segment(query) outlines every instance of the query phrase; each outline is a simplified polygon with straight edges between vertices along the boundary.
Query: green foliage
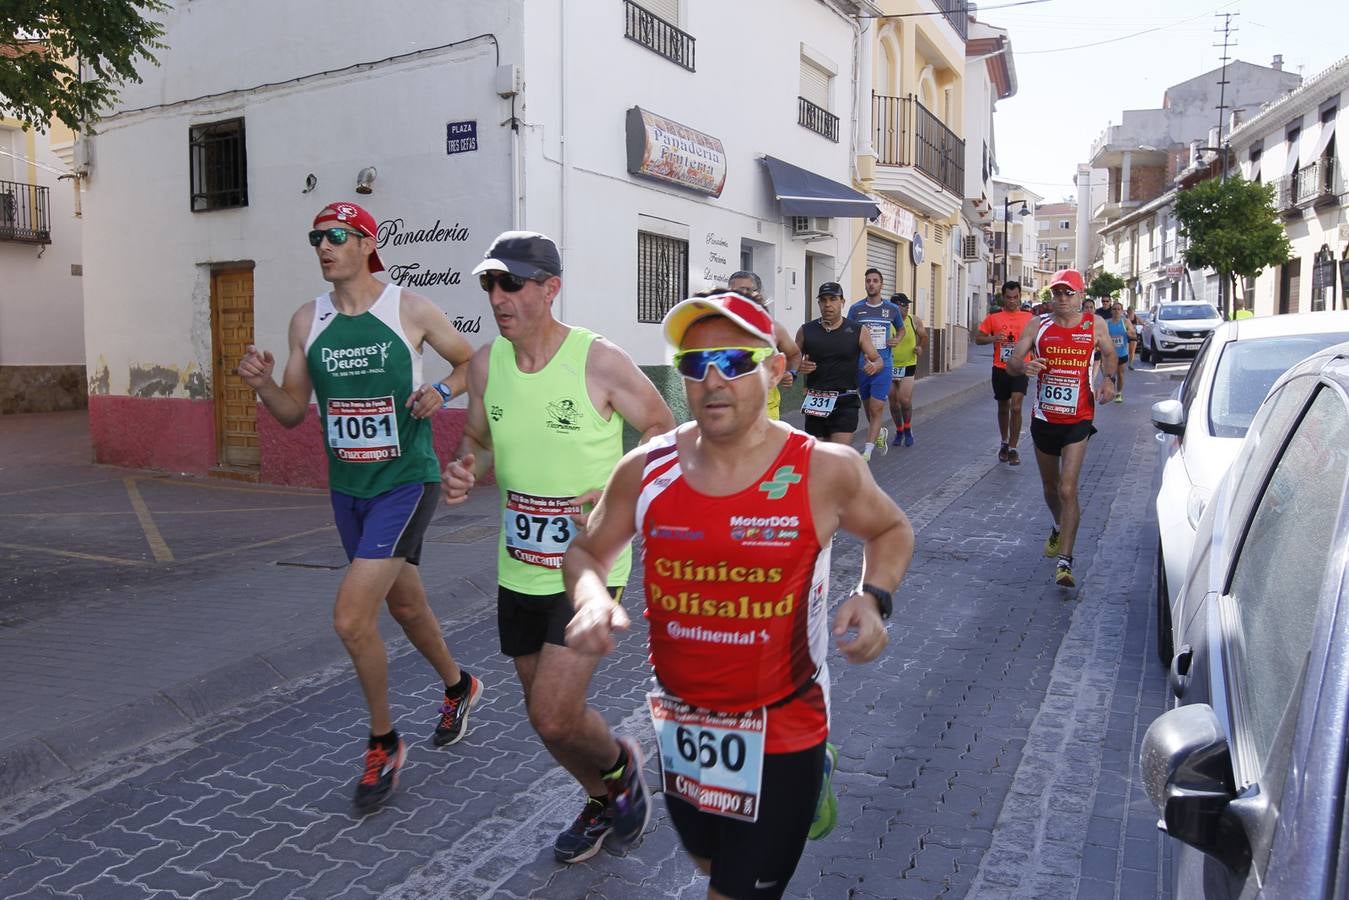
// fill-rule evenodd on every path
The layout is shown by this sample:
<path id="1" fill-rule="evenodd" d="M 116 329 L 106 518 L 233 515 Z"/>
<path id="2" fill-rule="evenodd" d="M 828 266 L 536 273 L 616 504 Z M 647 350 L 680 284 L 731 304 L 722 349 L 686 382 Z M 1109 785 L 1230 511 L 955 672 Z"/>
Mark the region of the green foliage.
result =
<path id="1" fill-rule="evenodd" d="M 1215 179 L 1202 182 L 1178 194 L 1174 206 L 1182 237 L 1189 239 L 1184 261 L 1191 268 L 1209 267 L 1218 272 L 1230 287 L 1237 276 L 1254 277 L 1266 267 L 1285 264 L 1289 259 L 1290 247 L 1283 224 L 1274 207 L 1274 186 L 1247 181 L 1235 175 L 1225 182 Z M 1229 300 L 1236 290 L 1228 290 Z"/>
<path id="2" fill-rule="evenodd" d="M 1043 286 L 1037 293 L 1037 298 L 1039 302 L 1047 303 L 1052 302 L 1052 289 L 1048 286 Z"/>
<path id="3" fill-rule="evenodd" d="M 53 116 L 75 130 L 90 131 L 89 125 L 116 97 L 122 84 L 141 81 L 135 67 L 138 60 L 156 63 L 152 52 L 166 47 L 158 40 L 163 34 L 162 25 L 149 16 L 169 9 L 164 0 L 5 0 L 0 3 L 0 114 L 13 116 L 32 129 L 45 129 Z M 87 79 L 81 81 L 80 64 L 86 68 Z"/>
<path id="4" fill-rule="evenodd" d="M 1123 279 L 1111 273 L 1103 271 L 1097 274 L 1086 288 L 1086 296 L 1100 298 L 1109 298 L 1123 289 L 1127 285 Z"/>

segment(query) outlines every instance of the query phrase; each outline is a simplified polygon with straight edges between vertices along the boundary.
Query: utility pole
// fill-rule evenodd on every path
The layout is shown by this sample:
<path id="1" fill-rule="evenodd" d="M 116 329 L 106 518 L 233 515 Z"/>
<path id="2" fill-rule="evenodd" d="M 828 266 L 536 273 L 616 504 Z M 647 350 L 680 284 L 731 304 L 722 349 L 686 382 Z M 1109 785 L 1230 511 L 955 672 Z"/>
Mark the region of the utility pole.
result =
<path id="1" fill-rule="evenodd" d="M 1219 83 L 1220 97 L 1218 107 L 1218 132 L 1215 144 L 1221 158 L 1221 182 L 1226 183 L 1228 171 L 1228 152 L 1224 142 L 1225 112 L 1227 108 L 1225 101 L 1225 89 L 1229 82 L 1227 76 L 1227 67 L 1230 60 L 1229 49 L 1237 44 L 1233 35 L 1237 30 L 1232 23 L 1233 18 L 1241 13 L 1221 13 L 1215 15 L 1223 20 L 1221 26 L 1213 30 L 1223 35 L 1222 43 L 1213 45 L 1222 49 L 1222 69 Z M 1228 287 L 1227 280 L 1228 273 L 1221 273 L 1219 287 L 1219 307 L 1225 316 L 1230 316 L 1227 292 Z"/>

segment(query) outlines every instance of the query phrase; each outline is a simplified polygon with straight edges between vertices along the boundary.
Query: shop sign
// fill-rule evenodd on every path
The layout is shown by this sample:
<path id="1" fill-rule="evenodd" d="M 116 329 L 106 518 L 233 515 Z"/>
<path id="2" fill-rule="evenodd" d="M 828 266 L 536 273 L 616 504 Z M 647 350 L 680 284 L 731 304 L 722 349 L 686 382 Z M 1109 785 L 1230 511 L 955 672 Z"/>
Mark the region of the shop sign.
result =
<path id="1" fill-rule="evenodd" d="M 875 225 L 902 238 L 907 239 L 916 232 L 916 221 L 913 213 L 894 202 L 881 196 L 871 195 L 871 199 L 875 201 L 880 211 L 880 215 L 874 221 Z"/>
<path id="2" fill-rule="evenodd" d="M 718 198 L 724 187 L 727 171 L 726 155 L 721 140 L 640 108 L 634 107 L 627 111 L 626 125 L 628 170 L 631 174 L 671 184 Z"/>
<path id="3" fill-rule="evenodd" d="M 1184 266 L 1180 263 L 1171 263 L 1166 266 L 1165 271 L 1166 277 L 1175 279 L 1183 276 L 1184 272 Z"/>
<path id="4" fill-rule="evenodd" d="M 700 276 L 709 285 L 727 285 L 738 263 L 738 243 L 733 251 L 731 239 L 725 235 L 708 229 L 703 242 L 704 251 L 701 255 L 704 264 L 701 272 L 693 272 L 695 280 Z M 695 256 L 693 260 L 696 264 L 699 260 Z"/>

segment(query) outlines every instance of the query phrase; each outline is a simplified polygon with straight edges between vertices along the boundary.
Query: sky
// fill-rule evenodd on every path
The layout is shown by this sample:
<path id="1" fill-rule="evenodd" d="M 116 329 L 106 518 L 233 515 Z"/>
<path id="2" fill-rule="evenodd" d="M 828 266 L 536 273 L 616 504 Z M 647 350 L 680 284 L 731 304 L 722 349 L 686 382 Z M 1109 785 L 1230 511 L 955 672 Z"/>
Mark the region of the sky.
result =
<path id="1" fill-rule="evenodd" d="M 1018 0 L 984 0 L 978 4 L 980 21 L 1009 30 L 1018 85 L 1017 95 L 998 103 L 994 121 L 1000 178 L 1025 185 L 1052 202 L 1076 196 L 1072 181 L 1078 163 L 1087 161 L 1093 142 L 1109 124 L 1119 124 L 1124 109 L 1160 108 L 1165 88 L 1221 66 L 1221 19 L 1215 13 L 1240 13 L 1232 18 L 1234 45 L 1230 58 L 1267 66 L 1278 52 L 1284 56 L 1284 69 L 1311 78 L 1349 53 L 1342 34 L 1347 20 L 1343 0 L 1240 0 L 1219 3 L 1190 0 L 1139 0 L 1126 4 L 1113 0 L 1056 0 L 1012 6 Z"/>

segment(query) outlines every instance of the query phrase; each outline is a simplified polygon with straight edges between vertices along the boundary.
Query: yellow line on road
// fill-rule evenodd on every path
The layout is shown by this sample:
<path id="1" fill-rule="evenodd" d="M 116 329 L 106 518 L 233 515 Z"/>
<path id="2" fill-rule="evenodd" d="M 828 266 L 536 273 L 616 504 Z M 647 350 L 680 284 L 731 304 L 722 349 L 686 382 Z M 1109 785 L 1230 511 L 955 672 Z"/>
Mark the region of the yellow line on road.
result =
<path id="1" fill-rule="evenodd" d="M 136 479 L 128 477 L 123 480 L 131 503 L 156 561 L 161 562 L 174 561 L 173 555 L 158 529 L 136 485 Z"/>
<path id="2" fill-rule="evenodd" d="M 234 553 L 281 543 L 293 539 L 336 529 L 333 524 L 324 526 L 271 539 L 225 549 L 195 556 L 183 560 L 184 563 L 195 562 Z"/>
<path id="3" fill-rule="evenodd" d="M 46 547 L 7 543 L 0 543 L 0 548 L 14 550 L 49 554 L 64 557 L 93 561 L 110 563 L 125 566 L 142 566 L 150 564 L 145 560 L 129 559 L 71 551 L 60 550 Z"/>
<path id="4" fill-rule="evenodd" d="M 0 496 L 8 496 L 54 490 L 58 490 L 73 487 L 78 487 L 99 484 L 107 484 L 112 483 L 114 479 L 113 478 L 102 479 L 46 486 L 17 490 L 0 492 Z"/>
<path id="5" fill-rule="evenodd" d="M 233 484 L 220 484 L 166 478 L 156 481 L 157 484 L 174 485 L 206 490 L 227 491 L 250 494 L 272 494 L 288 496 L 305 496 L 312 497 L 323 494 L 320 489 L 297 488 L 293 489 L 275 488 L 256 488 L 247 486 L 243 483 Z"/>

